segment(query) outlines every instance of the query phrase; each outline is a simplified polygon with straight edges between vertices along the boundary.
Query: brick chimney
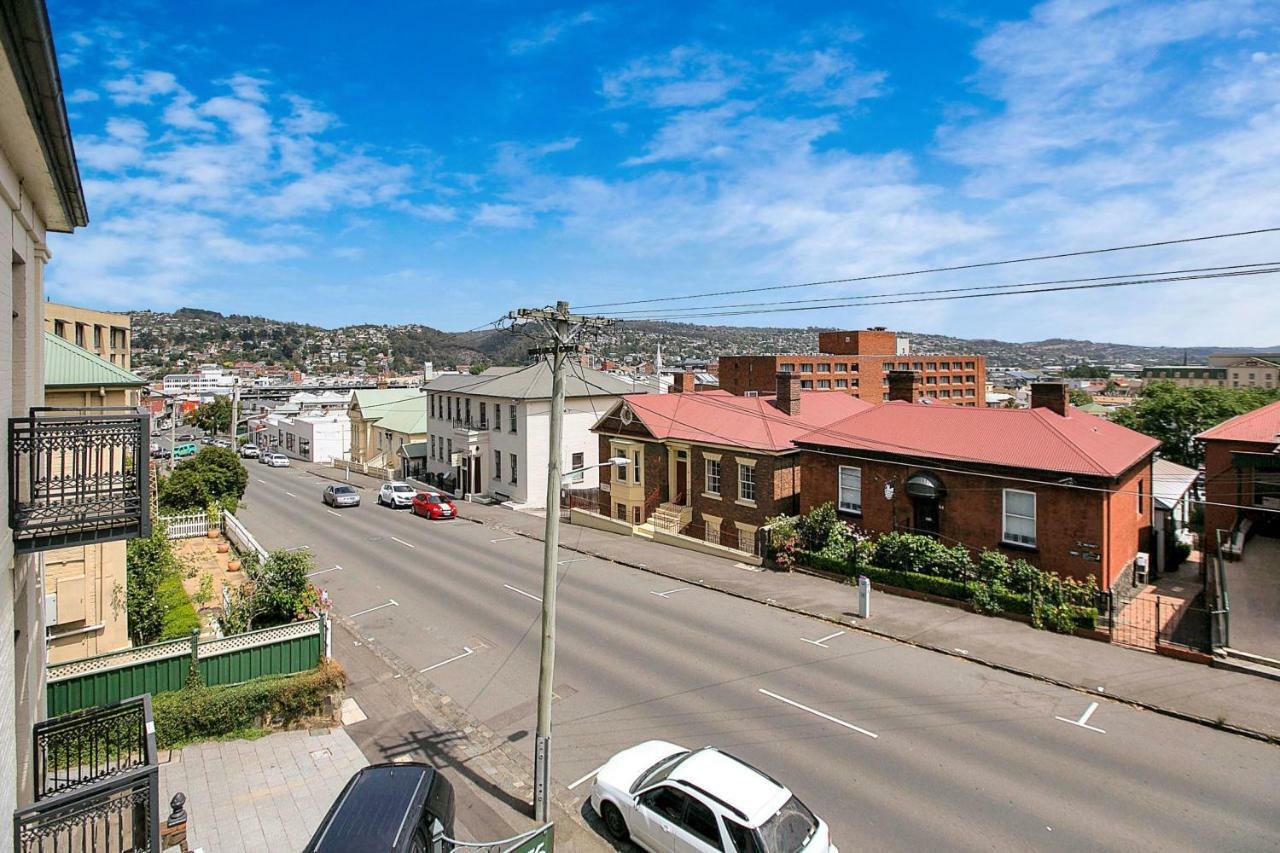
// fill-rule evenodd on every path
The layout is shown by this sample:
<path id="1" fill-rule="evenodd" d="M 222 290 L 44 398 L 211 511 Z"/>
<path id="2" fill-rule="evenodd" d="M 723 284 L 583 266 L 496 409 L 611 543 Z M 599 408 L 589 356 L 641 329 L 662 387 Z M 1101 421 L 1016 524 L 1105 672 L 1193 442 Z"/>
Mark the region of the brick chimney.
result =
<path id="1" fill-rule="evenodd" d="M 1067 384 L 1062 382 L 1036 382 L 1031 384 L 1031 409 L 1046 408 L 1065 418 L 1068 413 L 1067 409 L 1069 397 Z"/>
<path id="2" fill-rule="evenodd" d="M 902 401 L 914 403 L 919 401 L 921 394 L 921 376 L 919 372 L 907 370 L 893 370 L 888 372 L 888 378 L 889 382 L 887 398 L 890 401 Z"/>
<path id="3" fill-rule="evenodd" d="M 670 389 L 670 393 L 691 393 L 696 391 L 696 374 L 691 371 L 686 371 L 675 374 L 673 378 L 673 384 Z"/>
<path id="4" fill-rule="evenodd" d="M 786 414 L 792 416 L 799 414 L 801 405 L 800 376 L 794 372 L 782 371 L 776 374 L 776 404 L 779 409 Z"/>

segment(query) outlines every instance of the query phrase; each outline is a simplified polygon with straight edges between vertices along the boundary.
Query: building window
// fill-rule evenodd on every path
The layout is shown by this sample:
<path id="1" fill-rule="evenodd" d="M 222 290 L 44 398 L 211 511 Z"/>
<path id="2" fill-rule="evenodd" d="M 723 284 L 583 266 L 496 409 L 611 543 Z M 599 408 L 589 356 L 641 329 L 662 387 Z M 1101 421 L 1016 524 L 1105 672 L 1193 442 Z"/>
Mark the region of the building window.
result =
<path id="1" fill-rule="evenodd" d="M 951 362 L 939 362 L 939 369 L 945 371 L 951 369 Z"/>
<path id="2" fill-rule="evenodd" d="M 1144 496 L 1145 483 L 1143 481 L 1139 481 L 1137 491 L 1137 511 L 1139 515 L 1144 513 L 1145 494 Z"/>
<path id="3" fill-rule="evenodd" d="M 707 543 L 720 545 L 720 535 L 721 519 L 703 515 L 704 527 L 704 539 Z"/>
<path id="4" fill-rule="evenodd" d="M 1003 492 L 1003 542 L 1034 547 L 1036 543 L 1036 502 L 1037 498 L 1036 493 L 1006 488 Z"/>
<path id="5" fill-rule="evenodd" d="M 929 362 L 925 364 L 925 369 L 932 371 L 937 369 L 937 362 Z"/>
<path id="6" fill-rule="evenodd" d="M 434 394 L 429 396 L 430 404 L 430 416 L 434 419 L 436 416 L 436 397 Z"/>
<path id="7" fill-rule="evenodd" d="M 975 370 L 975 361 L 966 361 L 964 364 L 964 370 Z"/>
<path id="8" fill-rule="evenodd" d="M 800 385 L 802 389 L 813 389 L 813 380 L 801 380 Z"/>
<path id="9" fill-rule="evenodd" d="M 934 376 L 925 376 L 925 384 L 929 385 L 933 385 L 937 384 L 938 377 Z"/>
<path id="10" fill-rule="evenodd" d="M 781 363 L 779 366 L 779 370 L 782 372 L 794 372 L 795 368 L 794 363 Z"/>
<path id="11" fill-rule="evenodd" d="M 827 373 L 831 372 L 831 365 L 828 363 L 818 363 L 817 366 L 817 372 L 823 373 Z"/>
<path id="12" fill-rule="evenodd" d="M 64 339 L 67 339 L 66 324 L 64 320 L 54 320 L 54 334 Z"/>
<path id="13" fill-rule="evenodd" d="M 838 475 L 838 505 L 840 510 L 846 512 L 861 513 L 862 509 L 861 496 L 861 468 L 854 466 L 839 466 Z"/>
<path id="14" fill-rule="evenodd" d="M 513 403 L 508 406 L 509 416 L 509 420 L 508 431 L 514 434 L 517 432 L 517 410 L 516 405 Z"/>
<path id="15" fill-rule="evenodd" d="M 828 389 L 832 388 L 830 379 L 819 379 L 818 382 L 818 389 Z"/>
<path id="16" fill-rule="evenodd" d="M 621 503 L 616 504 L 615 512 L 616 518 L 620 520 L 626 521 L 627 517 L 627 508 L 625 504 Z"/>
<path id="17" fill-rule="evenodd" d="M 839 373 L 848 372 L 848 365 L 845 363 L 835 363 L 834 368 L 835 372 Z"/>
<path id="18" fill-rule="evenodd" d="M 720 459 L 705 459 L 705 491 L 709 494 L 716 495 L 720 495 L 721 479 Z"/>
<path id="19" fill-rule="evenodd" d="M 838 378 L 835 381 L 835 388 L 848 388 L 848 379 Z"/>
<path id="20" fill-rule="evenodd" d="M 801 363 L 800 368 L 800 373 L 813 373 L 813 364 L 809 363 Z"/>
<path id="21" fill-rule="evenodd" d="M 497 431 L 501 431 L 501 405 L 494 403 L 494 413 L 493 430 Z"/>
<path id="22" fill-rule="evenodd" d="M 464 400 L 465 408 L 464 423 L 469 427 L 471 424 L 471 401 L 469 397 Z"/>
<path id="23" fill-rule="evenodd" d="M 430 448 L 429 455 L 431 460 L 435 460 L 436 458 L 437 437 L 433 435 L 430 438 Z"/>
<path id="24" fill-rule="evenodd" d="M 448 437 L 447 442 L 447 460 L 451 466 L 453 463 L 453 456 L 452 439 Z"/>
<path id="25" fill-rule="evenodd" d="M 642 472 L 641 455 L 642 451 L 638 449 L 632 452 L 632 482 L 637 484 L 641 483 Z"/>
<path id="26" fill-rule="evenodd" d="M 584 472 L 585 462 L 584 453 L 579 452 L 571 455 L 570 471 L 574 472 L 569 479 L 570 482 L 579 483 L 583 482 L 585 478 L 585 470 Z"/>
<path id="27" fill-rule="evenodd" d="M 509 455 L 510 478 L 510 482 L 513 486 L 518 483 L 518 465 L 517 456 L 513 453 Z"/>
<path id="28" fill-rule="evenodd" d="M 496 480 L 501 480 L 502 474 L 502 454 L 500 450 L 493 450 L 494 462 L 494 467 L 493 478 Z"/>
<path id="29" fill-rule="evenodd" d="M 306 438 L 299 438 L 298 445 L 299 454 L 305 458 L 310 458 L 310 440 Z"/>
<path id="30" fill-rule="evenodd" d="M 882 369 L 886 372 L 892 371 L 894 368 L 894 364 L 891 362 L 882 363 Z"/>
<path id="31" fill-rule="evenodd" d="M 912 370 L 918 371 L 923 370 L 923 362 L 912 362 Z"/>
<path id="32" fill-rule="evenodd" d="M 101 349 L 103 346 L 103 327 L 99 325 L 94 325 L 94 335 L 93 337 L 95 349 Z"/>
<path id="33" fill-rule="evenodd" d="M 453 397 L 446 397 L 446 404 L 447 420 L 453 420 Z"/>
<path id="34" fill-rule="evenodd" d="M 616 466 L 617 476 L 617 481 L 623 483 L 627 483 L 627 473 L 628 463 L 625 461 Z M 628 454 L 625 452 L 620 452 L 615 448 L 612 454 L 616 457 L 620 457 L 626 461 Z"/>
<path id="35" fill-rule="evenodd" d="M 479 426 L 480 429 L 488 429 L 487 412 L 487 404 L 483 401 L 479 403 L 479 417 L 480 421 Z"/>
<path id="36" fill-rule="evenodd" d="M 78 347 L 85 348 L 85 326 L 81 323 L 75 323 L 75 342 Z"/>
<path id="37" fill-rule="evenodd" d="M 738 469 L 738 499 L 744 501 L 754 502 L 756 498 L 756 487 L 754 465 L 739 464 Z"/>

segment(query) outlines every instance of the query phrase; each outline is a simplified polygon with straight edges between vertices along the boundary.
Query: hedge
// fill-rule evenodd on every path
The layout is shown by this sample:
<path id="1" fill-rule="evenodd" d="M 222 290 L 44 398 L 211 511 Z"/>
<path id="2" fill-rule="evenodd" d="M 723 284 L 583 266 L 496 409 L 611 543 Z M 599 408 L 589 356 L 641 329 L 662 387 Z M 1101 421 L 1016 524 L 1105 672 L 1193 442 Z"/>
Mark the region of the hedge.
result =
<path id="1" fill-rule="evenodd" d="M 285 728 L 331 711 L 325 707 L 326 698 L 345 686 L 345 674 L 336 662 L 326 661 L 314 670 L 287 676 L 267 676 L 236 685 L 186 688 L 153 696 L 153 710 L 158 748 L 175 748 L 185 744 L 231 736 L 255 736 L 270 728 Z"/>
<path id="2" fill-rule="evenodd" d="M 163 578 L 157 587 L 156 596 L 163 610 L 163 624 L 160 641 L 189 637 L 193 629 L 199 628 L 201 624 L 197 613 L 184 589 L 181 577 L 175 573 L 170 573 Z"/>
<path id="3" fill-rule="evenodd" d="M 802 564 L 808 567 L 853 578 L 860 575 L 868 577 L 872 582 L 963 602 L 972 601 L 973 594 L 969 583 L 918 573 L 881 568 L 870 565 L 860 565 L 856 569 L 848 560 L 826 554 L 797 551 L 796 556 Z M 1033 612 L 1033 604 L 1027 596 L 1002 591 L 994 596 L 1004 611 L 1030 617 Z M 1099 616 L 1096 608 L 1069 604 L 1068 608 L 1076 625 L 1081 628 L 1096 629 Z"/>

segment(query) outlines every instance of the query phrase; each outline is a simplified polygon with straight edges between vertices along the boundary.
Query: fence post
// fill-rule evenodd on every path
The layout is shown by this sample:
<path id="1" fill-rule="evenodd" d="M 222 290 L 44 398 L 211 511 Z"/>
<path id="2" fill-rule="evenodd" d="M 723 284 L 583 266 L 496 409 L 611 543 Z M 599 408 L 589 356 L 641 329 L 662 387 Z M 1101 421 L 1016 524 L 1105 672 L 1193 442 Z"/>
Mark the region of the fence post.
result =
<path id="1" fill-rule="evenodd" d="M 190 649 L 189 666 L 187 680 L 187 687 L 196 687 L 201 686 L 202 682 L 199 669 L 199 652 L 198 645 L 199 641 L 200 629 L 197 627 L 192 629 L 190 639 Z"/>
<path id="2" fill-rule="evenodd" d="M 1155 601 L 1155 632 L 1154 645 L 1158 648 L 1161 643 L 1161 636 L 1163 623 L 1161 617 L 1161 597 L 1156 594 Z"/>
<path id="3" fill-rule="evenodd" d="M 331 656 L 332 630 L 330 617 L 327 611 L 322 611 L 320 615 L 320 628 L 322 643 L 322 652 L 324 660 L 329 660 Z"/>

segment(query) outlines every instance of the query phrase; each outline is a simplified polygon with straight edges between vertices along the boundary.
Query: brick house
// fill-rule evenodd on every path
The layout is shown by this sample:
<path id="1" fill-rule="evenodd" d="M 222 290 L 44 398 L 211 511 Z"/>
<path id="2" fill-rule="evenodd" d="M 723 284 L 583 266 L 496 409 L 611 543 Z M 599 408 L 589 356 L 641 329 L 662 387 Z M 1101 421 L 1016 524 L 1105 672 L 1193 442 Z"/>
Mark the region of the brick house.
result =
<path id="1" fill-rule="evenodd" d="M 909 343 L 895 332 L 877 327 L 870 329 L 818 333 L 818 353 L 775 355 L 745 355 L 723 356 L 718 361 L 719 388 L 736 395 L 772 393 L 777 372 L 793 372 L 799 375 L 802 390 L 835 391 L 847 393 L 871 403 L 881 403 L 888 395 L 889 373 L 896 370 L 914 370 L 921 375 L 922 396 L 940 403 L 974 407 L 985 406 L 986 361 L 984 356 L 973 354 L 911 354 Z"/>
<path id="2" fill-rule="evenodd" d="M 667 532 L 680 532 L 712 544 L 753 552 L 756 532 L 768 517 L 797 511 L 800 489 L 799 451 L 792 438 L 872 407 L 851 396 L 801 391 L 797 374 L 778 374 L 776 396 L 737 397 L 722 391 L 689 391 L 661 395 L 633 394 L 622 397 L 592 429 L 599 437 L 601 459 L 626 457 L 630 464 L 601 468 L 600 513 L 637 527 L 648 525 Z"/>
<path id="3" fill-rule="evenodd" d="M 1243 530 L 1239 543 L 1258 530 L 1280 533 L 1280 513 L 1270 511 L 1280 509 L 1280 401 L 1230 419 L 1196 436 L 1204 451 L 1205 498 L 1204 523 L 1204 551 L 1216 554 L 1218 530 L 1222 530 L 1224 539 Z"/>
<path id="4" fill-rule="evenodd" d="M 1157 440 L 1067 406 L 1067 387 L 1060 383 L 1033 383 L 1031 409 L 970 408 L 907 402 L 918 393 L 918 376 L 894 373 L 892 396 L 897 399 L 795 439 L 801 448 L 802 512 L 832 501 L 844 518 L 867 532 L 913 531 L 976 550 L 990 549 L 1024 559 L 1043 569 L 1080 580 L 1092 575 L 1104 590 L 1128 582 L 1138 556 L 1150 547 L 1153 516 L 1151 495 L 1153 458 Z"/>

